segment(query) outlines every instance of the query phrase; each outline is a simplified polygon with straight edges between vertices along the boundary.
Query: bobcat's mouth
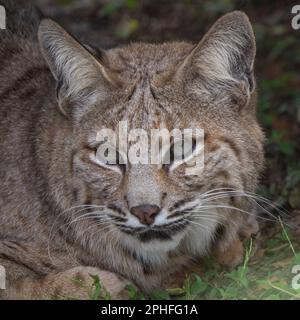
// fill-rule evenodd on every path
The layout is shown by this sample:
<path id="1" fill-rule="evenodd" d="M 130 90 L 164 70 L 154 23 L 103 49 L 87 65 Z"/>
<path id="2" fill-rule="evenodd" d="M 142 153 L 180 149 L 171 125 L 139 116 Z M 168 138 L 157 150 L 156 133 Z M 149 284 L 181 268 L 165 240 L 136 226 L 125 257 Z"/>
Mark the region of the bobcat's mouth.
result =
<path id="1" fill-rule="evenodd" d="M 138 239 L 142 242 L 148 242 L 154 240 L 168 241 L 172 240 L 173 236 L 174 236 L 181 232 L 185 229 L 189 222 L 185 220 L 181 220 L 175 222 L 164 225 L 158 226 L 140 227 L 134 228 L 126 225 L 118 226 L 121 231 L 134 237 Z"/>

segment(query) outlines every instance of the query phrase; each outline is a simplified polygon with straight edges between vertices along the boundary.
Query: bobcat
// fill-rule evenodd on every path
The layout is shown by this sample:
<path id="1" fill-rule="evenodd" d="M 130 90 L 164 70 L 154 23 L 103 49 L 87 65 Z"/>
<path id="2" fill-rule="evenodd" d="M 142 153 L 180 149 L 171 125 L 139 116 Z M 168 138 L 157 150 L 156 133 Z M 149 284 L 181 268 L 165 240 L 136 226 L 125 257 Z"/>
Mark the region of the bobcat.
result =
<path id="1" fill-rule="evenodd" d="M 0 31 L 0 220 L 0 264 L 7 269 L 7 289 L 0 291 L 1 299 L 41 299 L 69 297 L 88 298 L 86 288 L 92 285 L 91 275 L 98 275 L 104 288 L 114 298 L 126 298 L 125 286 L 130 282 L 146 293 L 168 285 L 187 272 L 198 258 L 213 253 L 226 263 L 238 263 L 242 256 L 241 238 L 257 231 L 255 205 L 242 194 L 254 192 L 263 166 L 263 134 L 256 119 L 256 94 L 253 72 L 255 53 L 255 39 L 248 17 L 242 12 L 237 11 L 226 14 L 217 21 L 199 43 L 177 42 L 157 44 L 137 43 L 104 51 L 79 42 L 54 21 L 41 18 L 41 14 L 29 5 L 17 6 L 16 2 L 0 1 L 7 11 L 7 29 Z M 140 128 L 148 131 L 154 128 L 203 128 L 205 136 L 204 170 L 201 175 L 185 175 L 186 162 L 177 165 L 107 164 L 96 158 L 97 147 L 96 134 L 102 128 L 116 129 L 119 122 L 126 120 L 129 129 Z"/>

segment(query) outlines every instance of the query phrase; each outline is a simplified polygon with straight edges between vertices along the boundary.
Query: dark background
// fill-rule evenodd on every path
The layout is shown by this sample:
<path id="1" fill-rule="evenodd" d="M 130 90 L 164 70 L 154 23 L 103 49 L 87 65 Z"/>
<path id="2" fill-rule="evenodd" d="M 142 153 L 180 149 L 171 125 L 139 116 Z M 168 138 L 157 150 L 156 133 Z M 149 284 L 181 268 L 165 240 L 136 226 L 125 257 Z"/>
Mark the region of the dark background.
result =
<path id="1" fill-rule="evenodd" d="M 219 17 L 225 13 L 237 9 L 245 11 L 252 21 L 256 36 L 257 44 L 256 74 L 259 93 L 258 108 L 258 114 L 260 122 L 264 128 L 267 136 L 266 151 L 267 160 L 265 173 L 262 180 L 261 194 L 285 206 L 291 213 L 300 209 L 300 58 L 300 30 L 296 31 L 291 28 L 291 9 L 298 2 L 292 1 L 248 1 L 226 0 L 210 1 L 180 0 L 109 0 L 34 0 L 44 13 L 56 20 L 80 39 L 91 44 L 105 48 L 121 45 L 134 41 L 160 42 L 172 40 L 183 40 L 198 42 L 204 33 L 215 21 Z"/>

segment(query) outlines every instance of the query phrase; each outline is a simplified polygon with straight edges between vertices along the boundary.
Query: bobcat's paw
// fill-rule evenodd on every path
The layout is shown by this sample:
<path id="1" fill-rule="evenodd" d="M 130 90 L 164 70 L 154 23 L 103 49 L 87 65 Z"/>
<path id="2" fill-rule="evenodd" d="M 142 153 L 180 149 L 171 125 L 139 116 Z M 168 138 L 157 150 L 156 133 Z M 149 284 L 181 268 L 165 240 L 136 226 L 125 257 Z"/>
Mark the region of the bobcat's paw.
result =
<path id="1" fill-rule="evenodd" d="M 244 251 L 243 244 L 239 239 L 235 239 L 237 240 L 233 241 L 229 248 L 228 247 L 225 251 L 221 250 L 216 250 L 213 254 L 218 263 L 226 267 L 234 267 L 242 263 L 244 256 Z"/>
<path id="2" fill-rule="evenodd" d="M 80 266 L 55 274 L 51 274 L 45 277 L 43 281 L 42 292 L 43 297 L 47 296 L 48 297 L 58 299 L 104 299 L 105 297 L 109 297 L 113 299 L 128 299 L 125 287 L 129 284 L 129 281 L 111 272 L 98 269 L 99 268 Z"/>

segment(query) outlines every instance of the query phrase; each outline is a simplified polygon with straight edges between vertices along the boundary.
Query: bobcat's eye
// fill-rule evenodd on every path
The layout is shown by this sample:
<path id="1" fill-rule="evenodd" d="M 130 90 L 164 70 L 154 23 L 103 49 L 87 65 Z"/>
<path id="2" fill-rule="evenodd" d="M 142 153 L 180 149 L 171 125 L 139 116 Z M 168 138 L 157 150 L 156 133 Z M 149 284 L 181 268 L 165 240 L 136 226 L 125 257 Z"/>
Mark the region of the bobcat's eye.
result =
<path id="1" fill-rule="evenodd" d="M 164 154 L 163 159 L 163 167 L 169 170 L 171 170 L 183 163 L 188 161 L 189 160 L 194 156 L 194 152 L 196 147 L 196 141 L 193 137 L 188 139 L 181 139 L 173 142 L 169 150 Z"/>
<path id="2" fill-rule="evenodd" d="M 116 171 L 120 171 L 120 169 L 123 173 L 126 169 L 126 163 L 125 158 L 116 148 L 112 146 L 103 148 L 101 148 L 101 144 L 98 148 L 95 148 L 94 154 L 92 158 L 93 162 L 95 162 L 99 165 L 103 167 L 109 168 Z"/>

